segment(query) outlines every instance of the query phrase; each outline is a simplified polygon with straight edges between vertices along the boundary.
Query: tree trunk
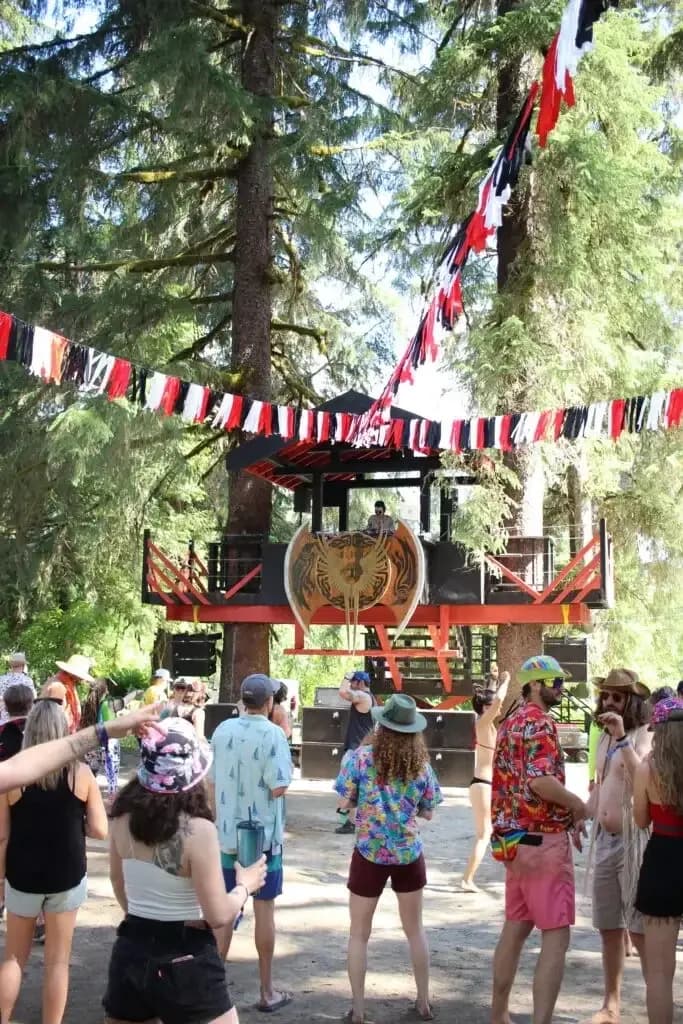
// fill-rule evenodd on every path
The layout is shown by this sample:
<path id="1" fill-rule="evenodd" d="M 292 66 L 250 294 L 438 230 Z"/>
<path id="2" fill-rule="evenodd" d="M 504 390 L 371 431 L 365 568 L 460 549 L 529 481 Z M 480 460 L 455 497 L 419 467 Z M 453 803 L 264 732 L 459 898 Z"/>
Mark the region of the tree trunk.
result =
<path id="1" fill-rule="evenodd" d="M 570 556 L 575 557 L 578 552 L 588 541 L 592 535 L 593 529 L 591 500 L 585 496 L 584 486 L 588 476 L 588 469 L 585 451 L 579 446 L 576 455 L 576 459 L 569 463 L 567 470 L 567 486 Z"/>
<path id="2" fill-rule="evenodd" d="M 507 525 L 519 536 L 537 537 L 542 536 L 544 484 L 543 469 L 539 450 L 531 447 L 512 454 L 510 462 L 520 481 L 520 490 L 513 495 L 518 504 L 511 521 Z M 510 623 L 498 627 L 497 640 L 497 660 L 501 670 L 510 671 L 511 681 L 504 710 L 519 696 L 521 685 L 517 681 L 516 674 L 524 661 L 533 655 L 543 653 L 543 625 Z M 531 556 L 527 566 L 522 558 L 517 560 L 515 571 L 523 578 L 532 571 Z"/>
<path id="3" fill-rule="evenodd" d="M 525 258 L 529 247 L 529 219 L 531 188 L 520 181 L 505 212 L 502 225 L 497 232 L 498 261 L 497 266 L 497 287 L 499 294 L 515 288 L 515 264 Z M 539 451 L 531 448 L 510 454 L 508 463 L 520 480 L 520 490 L 512 496 L 518 504 L 508 525 L 519 536 L 541 536 L 543 531 L 544 477 Z M 543 626 L 513 623 L 498 627 L 497 656 L 500 669 L 510 671 L 511 683 L 506 706 L 517 697 L 521 688 L 516 679 L 516 674 L 524 660 L 534 654 L 542 653 Z M 522 57 L 499 66 L 496 105 L 497 129 L 502 132 L 510 127 L 522 104 L 528 85 Z M 516 296 L 515 312 L 522 317 L 532 315 L 528 298 L 523 293 Z M 497 0 L 497 15 L 502 17 L 518 6 L 520 0 Z M 524 388 L 518 386 L 510 397 L 523 408 L 526 398 Z M 517 572 L 523 577 L 529 567 L 519 558 Z M 510 305 L 506 304 L 507 312 L 512 312 Z"/>
<path id="4" fill-rule="evenodd" d="M 260 122 L 256 127 L 248 153 L 238 166 L 237 185 L 234 291 L 232 303 L 232 371 L 246 374 L 245 393 L 252 398 L 268 400 L 271 394 L 270 326 L 272 317 L 272 299 L 269 278 L 272 244 L 271 238 L 273 197 L 272 171 L 270 166 L 269 139 L 272 134 L 272 98 L 275 88 L 276 5 L 262 0 L 241 0 L 239 7 L 243 22 L 249 27 L 241 55 L 241 80 L 244 88 L 260 100 Z M 230 679 L 224 667 L 221 674 L 221 694 L 237 698 L 242 678 L 253 671 L 269 672 L 269 627 L 262 624 L 239 624 L 224 628 L 224 661 L 231 663 Z M 271 515 L 271 488 L 268 483 L 246 472 L 231 474 L 229 497 L 228 534 L 259 534 L 268 539 Z"/>
<path id="5" fill-rule="evenodd" d="M 173 634 L 169 632 L 160 625 L 156 632 L 153 645 L 151 657 L 151 664 L 150 677 L 154 670 L 160 668 L 167 668 L 171 674 L 173 670 L 172 663 L 172 654 L 171 643 Z"/>

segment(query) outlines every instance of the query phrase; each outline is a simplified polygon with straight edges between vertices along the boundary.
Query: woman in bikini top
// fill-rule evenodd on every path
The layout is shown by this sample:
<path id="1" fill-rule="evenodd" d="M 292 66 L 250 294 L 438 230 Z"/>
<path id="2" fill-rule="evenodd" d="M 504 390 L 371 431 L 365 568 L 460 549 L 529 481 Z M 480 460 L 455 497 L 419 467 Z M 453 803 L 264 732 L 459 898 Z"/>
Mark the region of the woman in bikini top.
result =
<path id="1" fill-rule="evenodd" d="M 473 878 L 483 858 L 490 838 L 491 828 L 491 785 L 493 770 L 493 761 L 497 730 L 495 722 L 499 715 L 506 696 L 509 680 L 509 673 L 503 673 L 498 687 L 478 688 L 473 695 L 472 704 L 477 717 L 475 725 L 475 772 L 469 787 L 469 796 L 475 823 L 475 840 L 469 860 L 461 882 L 462 890 L 469 892 L 478 891 Z"/>

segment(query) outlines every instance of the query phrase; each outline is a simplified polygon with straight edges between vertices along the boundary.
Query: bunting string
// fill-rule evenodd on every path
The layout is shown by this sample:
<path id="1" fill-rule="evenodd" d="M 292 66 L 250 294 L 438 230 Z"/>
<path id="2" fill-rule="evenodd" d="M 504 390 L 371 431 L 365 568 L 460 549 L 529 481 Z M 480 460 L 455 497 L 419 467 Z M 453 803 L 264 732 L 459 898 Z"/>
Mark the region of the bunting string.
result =
<path id="1" fill-rule="evenodd" d="M 530 132 L 533 113 L 537 103 L 539 108 L 535 132 L 542 149 L 546 146 L 548 137 L 557 124 L 563 100 L 568 108 L 575 104 L 574 80 L 581 57 L 593 47 L 593 25 L 612 6 L 616 7 L 619 0 L 569 0 L 562 17 L 561 24 L 546 54 L 540 81 L 533 82 L 504 144 L 499 150 L 479 187 L 477 207 L 460 225 L 447 249 L 438 262 L 433 293 L 425 306 L 416 331 L 367 417 L 366 426 L 375 427 L 383 422 L 401 384 L 414 382 L 414 370 L 428 361 L 435 362 L 441 351 L 437 326 L 449 333 L 463 314 L 462 272 L 470 254 L 484 251 L 503 222 L 503 210 L 509 201 L 525 159 L 531 159 Z"/>
<path id="2" fill-rule="evenodd" d="M 255 436 L 278 436 L 284 441 L 351 444 L 356 447 L 382 447 L 395 450 L 407 449 L 426 455 L 444 452 L 467 453 L 490 449 L 507 451 L 538 443 L 555 443 L 580 439 L 617 439 L 622 435 L 678 428 L 683 421 L 683 387 L 627 398 L 612 399 L 558 409 L 456 419 L 432 420 L 415 416 L 391 418 L 375 426 L 368 426 L 368 414 L 300 409 L 220 391 L 155 370 L 136 366 L 127 360 L 69 340 L 57 333 L 26 323 L 9 313 L 0 312 L 0 360 L 17 362 L 30 374 L 47 384 L 73 385 L 86 396 L 106 395 L 109 400 L 127 400 L 138 407 L 166 416 L 178 415 L 186 422 L 226 432 L 239 430 Z"/>

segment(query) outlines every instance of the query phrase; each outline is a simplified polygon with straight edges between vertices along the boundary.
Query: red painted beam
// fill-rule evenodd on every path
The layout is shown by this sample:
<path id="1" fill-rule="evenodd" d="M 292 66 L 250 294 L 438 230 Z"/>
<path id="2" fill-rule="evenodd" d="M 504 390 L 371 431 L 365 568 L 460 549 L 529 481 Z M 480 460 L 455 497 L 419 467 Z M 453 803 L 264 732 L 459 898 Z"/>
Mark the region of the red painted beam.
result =
<path id="1" fill-rule="evenodd" d="M 431 647 L 411 648 L 399 647 L 389 648 L 391 655 L 400 660 L 408 658 L 415 659 L 435 659 L 439 656 L 445 658 L 462 659 L 462 651 L 455 650 L 438 651 Z M 349 649 L 315 649 L 314 648 L 296 647 L 284 649 L 283 653 L 289 655 L 308 655 L 331 656 L 337 655 L 354 656 L 360 653 L 372 657 L 378 656 L 385 657 L 380 648 L 364 649 L 353 651 Z"/>
<path id="2" fill-rule="evenodd" d="M 449 624 L 462 626 L 516 624 L 559 625 L 588 625 L 591 620 L 590 608 L 583 604 L 545 604 L 474 605 L 418 606 L 409 625 L 416 626 L 436 625 L 440 623 L 440 608 L 448 608 Z M 289 605 L 235 605 L 200 606 L 195 612 L 191 607 L 171 606 L 167 607 L 167 620 L 172 621 L 195 621 L 206 622 L 241 622 L 295 625 L 295 621 Z M 360 614 L 360 624 L 391 627 L 396 625 L 388 611 L 379 605 Z M 327 606 L 314 615 L 314 625 L 345 625 L 344 611 Z M 563 618 L 562 607 L 569 608 L 568 622 Z"/>

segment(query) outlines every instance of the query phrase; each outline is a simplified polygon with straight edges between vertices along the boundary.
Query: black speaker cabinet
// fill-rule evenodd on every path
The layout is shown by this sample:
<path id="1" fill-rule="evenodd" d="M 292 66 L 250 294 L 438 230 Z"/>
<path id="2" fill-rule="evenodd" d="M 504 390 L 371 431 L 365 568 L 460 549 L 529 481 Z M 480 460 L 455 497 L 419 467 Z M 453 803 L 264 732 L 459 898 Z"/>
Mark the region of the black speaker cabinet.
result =
<path id="1" fill-rule="evenodd" d="M 303 708 L 302 729 L 302 743 L 323 743 L 332 744 L 344 741 L 348 722 L 349 713 L 346 708 L 314 707 Z"/>
<path id="2" fill-rule="evenodd" d="M 475 737 L 475 712 L 443 711 L 420 711 L 426 717 L 428 724 L 424 735 L 426 744 L 429 749 L 438 748 L 470 750 L 474 747 Z"/>
<path id="3" fill-rule="evenodd" d="M 301 749 L 301 777 L 309 779 L 335 779 L 338 774 L 344 751 L 343 742 L 333 743 L 321 743 L 303 742 Z"/>
<path id="4" fill-rule="evenodd" d="M 431 764 L 442 787 L 468 787 L 474 774 L 475 756 L 474 750 L 430 749 Z"/>
<path id="5" fill-rule="evenodd" d="M 208 704 L 204 707 L 205 712 L 205 734 L 207 739 L 210 739 L 217 726 L 224 721 L 233 717 L 239 717 L 239 711 L 236 704 L 226 703 Z"/>

